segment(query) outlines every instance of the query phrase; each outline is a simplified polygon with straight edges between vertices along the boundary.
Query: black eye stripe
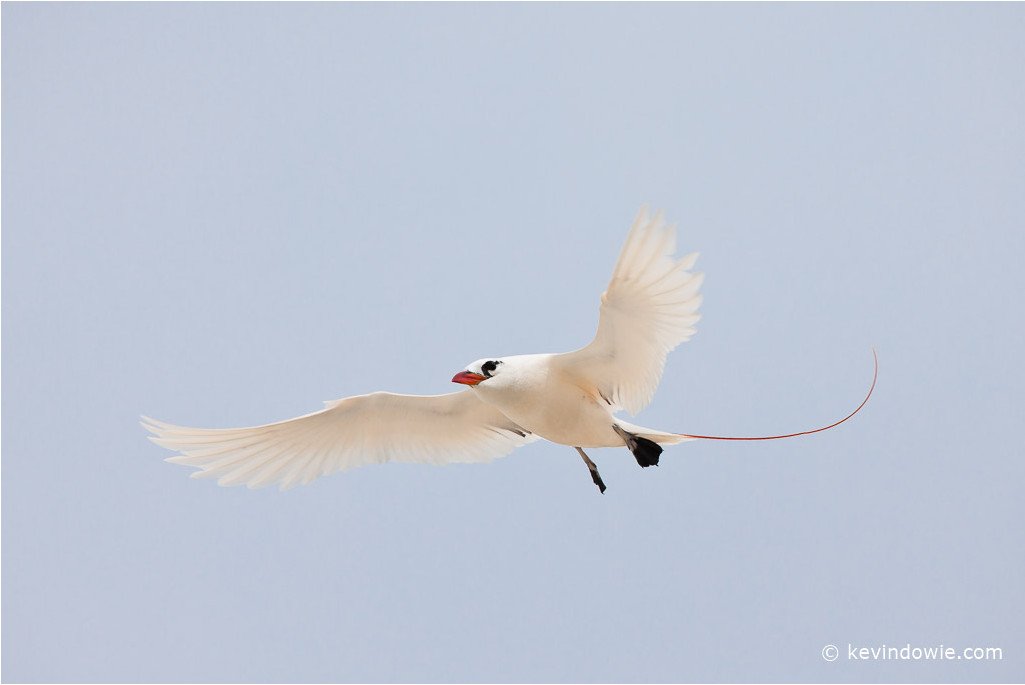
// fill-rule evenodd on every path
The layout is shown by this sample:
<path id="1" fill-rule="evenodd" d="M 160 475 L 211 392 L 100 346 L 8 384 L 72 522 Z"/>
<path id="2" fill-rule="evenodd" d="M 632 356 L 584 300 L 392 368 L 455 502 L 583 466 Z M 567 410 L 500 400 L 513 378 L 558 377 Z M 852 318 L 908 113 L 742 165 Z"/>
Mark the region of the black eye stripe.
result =
<path id="1" fill-rule="evenodd" d="M 490 378 L 493 372 L 501 362 L 497 361 L 487 361 L 482 365 L 481 369 L 482 373 L 485 377 Z"/>

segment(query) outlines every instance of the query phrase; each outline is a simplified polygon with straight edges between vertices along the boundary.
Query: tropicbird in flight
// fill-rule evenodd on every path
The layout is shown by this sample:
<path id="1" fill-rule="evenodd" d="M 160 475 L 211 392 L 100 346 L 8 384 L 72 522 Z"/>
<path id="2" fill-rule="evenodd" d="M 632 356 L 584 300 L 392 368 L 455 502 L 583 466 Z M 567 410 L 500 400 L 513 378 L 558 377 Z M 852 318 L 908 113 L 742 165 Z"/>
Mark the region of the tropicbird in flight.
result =
<path id="1" fill-rule="evenodd" d="M 615 415 L 622 409 L 634 415 L 650 403 L 661 377 L 667 354 L 695 333 L 703 274 L 692 272 L 697 253 L 677 258 L 675 229 L 658 213 L 653 217 L 643 208 L 633 223 L 600 304 L 598 329 L 593 340 L 580 350 L 559 354 L 538 354 L 485 358 L 471 363 L 451 379 L 468 389 L 444 395 L 420 396 L 378 392 L 328 402 L 323 410 L 285 421 L 250 428 L 204 429 L 183 427 L 144 417 L 142 423 L 155 443 L 180 453 L 166 461 L 198 467 L 193 478 L 215 478 L 224 486 L 244 484 L 252 488 L 278 483 L 282 489 L 309 483 L 317 477 L 363 465 L 391 461 L 439 464 L 490 461 L 539 438 L 574 448 L 586 464 L 593 481 L 603 494 L 606 489 L 598 470 L 583 448 L 628 447 L 641 467 L 657 465 L 664 446 L 696 439 L 773 439 L 823 431 L 847 420 L 864 406 L 832 425 L 796 434 L 758 438 L 726 438 L 673 433 L 637 426 Z"/>

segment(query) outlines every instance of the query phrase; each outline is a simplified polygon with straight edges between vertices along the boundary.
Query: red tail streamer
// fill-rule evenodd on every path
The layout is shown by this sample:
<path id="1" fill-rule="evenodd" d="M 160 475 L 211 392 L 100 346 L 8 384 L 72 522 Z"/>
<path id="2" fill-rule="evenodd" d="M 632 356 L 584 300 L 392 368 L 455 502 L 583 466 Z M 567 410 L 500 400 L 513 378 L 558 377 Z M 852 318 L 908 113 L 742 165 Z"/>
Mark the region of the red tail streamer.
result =
<path id="1" fill-rule="evenodd" d="M 805 431 L 782 435 L 755 437 L 731 437 L 683 434 L 677 434 L 685 437 L 698 439 L 715 440 L 748 441 L 771 440 L 789 438 L 816 433 L 828 430 L 837 426 L 845 422 L 854 416 L 865 406 L 872 394 L 875 387 L 878 374 L 878 358 L 874 347 L 872 350 L 874 361 L 874 371 L 871 385 L 865 398 L 855 410 L 845 417 L 827 426 Z"/>

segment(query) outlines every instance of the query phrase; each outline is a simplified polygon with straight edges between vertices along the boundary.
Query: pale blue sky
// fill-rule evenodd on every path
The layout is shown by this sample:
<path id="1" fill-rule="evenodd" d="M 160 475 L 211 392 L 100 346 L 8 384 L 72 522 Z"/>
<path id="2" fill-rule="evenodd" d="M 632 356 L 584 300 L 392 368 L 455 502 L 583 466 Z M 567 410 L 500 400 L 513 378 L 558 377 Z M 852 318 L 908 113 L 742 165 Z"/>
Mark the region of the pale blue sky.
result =
<path id="1" fill-rule="evenodd" d="M 1022 256 L 1025 252 L 1025 5 L 673 5 L 3 4 L 3 680 L 11 681 L 1001 681 L 1025 679 L 1023 503 Z M 738 434 L 790 431 L 833 421 L 859 402 L 871 376 L 871 346 L 880 350 L 880 385 L 864 413 L 833 432 L 776 443 L 692 443 L 668 449 L 659 469 L 641 470 L 625 450 L 594 450 L 609 490 L 600 497 L 574 450 L 540 442 L 488 466 L 385 465 L 331 477 L 286 493 L 219 488 L 161 460 L 169 454 L 145 440 L 137 415 L 205 426 L 249 425 L 308 413 L 324 400 L 376 390 L 446 393 L 452 373 L 482 356 L 574 349 L 593 335 L 599 299 L 632 216 L 644 201 L 665 209 L 707 276 L 700 332 L 671 356 L 658 396 L 637 422 L 674 431 Z M 848 662 L 846 645 L 1001 646 L 1002 662 Z M 833 664 L 820 657 L 826 643 L 845 653 Z"/>

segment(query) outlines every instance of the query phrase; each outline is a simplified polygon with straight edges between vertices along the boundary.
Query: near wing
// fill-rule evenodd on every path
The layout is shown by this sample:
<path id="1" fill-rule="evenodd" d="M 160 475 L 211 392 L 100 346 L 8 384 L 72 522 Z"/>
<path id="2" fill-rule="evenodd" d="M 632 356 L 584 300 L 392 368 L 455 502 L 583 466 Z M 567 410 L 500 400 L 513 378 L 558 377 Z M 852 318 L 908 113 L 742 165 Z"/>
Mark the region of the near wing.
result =
<path id="1" fill-rule="evenodd" d="M 215 477 L 222 486 L 245 484 L 253 488 L 280 482 L 282 490 L 334 472 L 368 464 L 390 461 L 431 463 L 484 462 L 504 455 L 536 438 L 467 390 L 444 395 L 418 396 L 378 392 L 329 402 L 324 410 L 282 422 L 257 427 L 233 429 L 201 429 L 176 426 L 144 417 L 142 425 L 153 434 L 152 441 L 182 454 L 166 461 L 200 467 L 191 477 Z"/>
<path id="2" fill-rule="evenodd" d="M 646 208 L 642 208 L 634 222 L 618 260 L 610 282 L 601 299 L 599 324 L 594 340 L 583 349 L 556 356 L 556 360 L 568 372 L 593 384 L 610 404 L 636 414 L 650 402 L 661 378 L 667 354 L 695 333 L 694 324 L 701 318 L 697 313 L 701 300 L 698 290 L 704 278 L 703 274 L 689 272 L 698 257 L 696 252 L 676 260 L 675 226 L 667 225 L 661 213 L 650 219 Z"/>

